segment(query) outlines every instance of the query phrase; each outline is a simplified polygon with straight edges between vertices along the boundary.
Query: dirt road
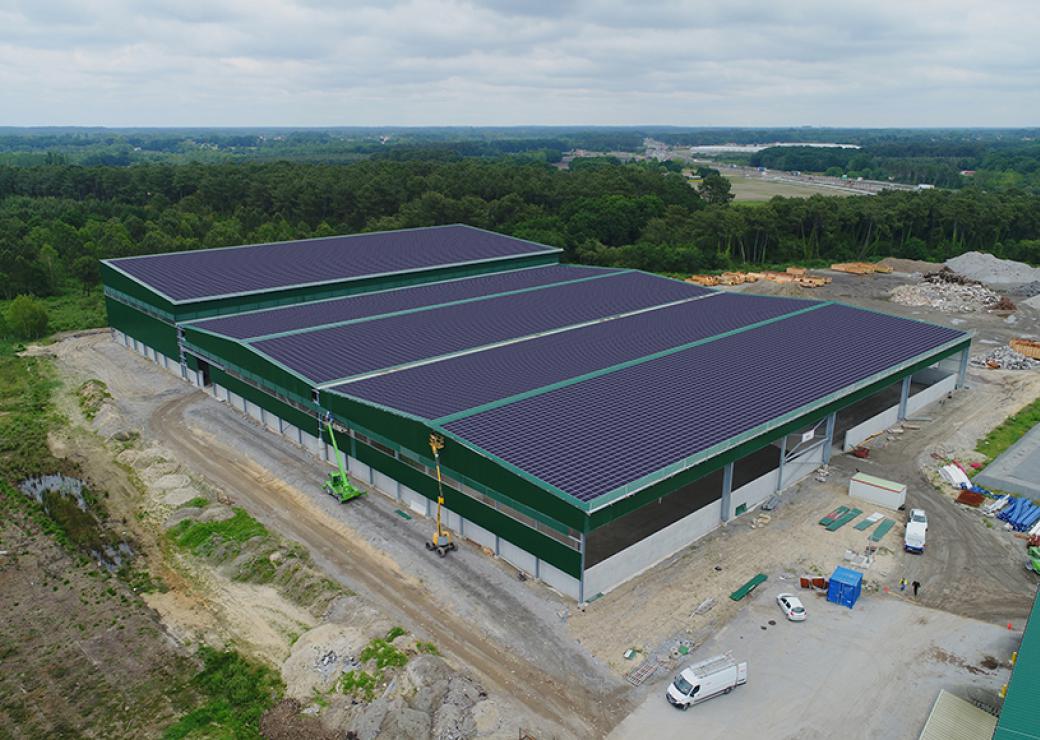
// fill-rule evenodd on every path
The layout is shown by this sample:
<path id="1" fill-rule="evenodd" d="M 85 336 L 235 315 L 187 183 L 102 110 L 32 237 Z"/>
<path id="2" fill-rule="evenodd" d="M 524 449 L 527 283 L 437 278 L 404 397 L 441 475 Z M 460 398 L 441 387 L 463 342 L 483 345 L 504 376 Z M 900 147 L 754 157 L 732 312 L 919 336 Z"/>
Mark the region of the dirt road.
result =
<path id="1" fill-rule="evenodd" d="M 832 460 L 835 466 L 851 473 L 855 469 L 908 484 L 908 507 L 925 508 L 929 519 L 926 552 L 920 556 L 907 556 L 904 560 L 907 579 L 921 582 L 920 604 L 1003 626 L 1009 621 L 1020 624 L 1029 613 L 1038 580 L 1024 569 L 1025 551 L 1023 543 L 998 526 L 988 528 L 979 514 L 953 503 L 952 495 L 937 491 L 924 475 L 924 467 L 936 465 L 929 452 L 940 446 L 948 450 L 972 449 L 976 439 L 1040 393 L 1040 376 L 1031 373 L 973 370 L 969 376 L 970 391 L 956 394 L 939 409 L 927 410 L 936 421 L 922 424 L 920 429 L 904 436 L 899 443 L 874 447 L 868 461 L 840 455 Z"/>
<path id="2" fill-rule="evenodd" d="M 629 710 L 627 694 L 621 687 L 605 694 L 597 683 L 567 682 L 529 663 L 483 633 L 462 616 L 444 607 L 421 582 L 407 576 L 368 546 L 351 538 L 343 526 L 322 513 L 307 497 L 245 457 L 185 422 L 185 412 L 198 403 L 212 403 L 200 391 L 168 400 L 152 415 L 149 432 L 252 514 L 284 536 L 308 544 L 314 558 L 334 579 L 372 599 L 374 604 L 400 616 L 415 629 L 423 631 L 446 653 L 478 673 L 490 688 L 519 700 L 534 713 L 580 737 L 603 737 Z M 293 454 L 280 440 L 259 438 L 253 442 L 266 445 L 268 454 L 289 457 Z M 260 437 L 268 433 L 255 430 Z"/>

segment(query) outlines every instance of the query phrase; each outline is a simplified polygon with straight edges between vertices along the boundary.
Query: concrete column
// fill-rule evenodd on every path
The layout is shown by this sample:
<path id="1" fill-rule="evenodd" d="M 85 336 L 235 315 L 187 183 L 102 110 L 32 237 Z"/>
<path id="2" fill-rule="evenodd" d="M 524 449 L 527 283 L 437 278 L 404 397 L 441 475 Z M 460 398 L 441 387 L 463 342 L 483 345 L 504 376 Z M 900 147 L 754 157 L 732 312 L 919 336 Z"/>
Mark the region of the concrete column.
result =
<path id="1" fill-rule="evenodd" d="M 780 461 L 776 487 L 776 491 L 779 492 L 783 486 L 783 479 L 784 467 L 787 449 L 787 435 L 785 434 L 781 441 L 780 454 Z"/>
<path id="2" fill-rule="evenodd" d="M 579 580 L 578 601 L 579 605 L 585 603 L 584 595 L 585 581 L 585 561 L 586 539 L 586 535 L 582 532 L 580 542 L 580 573 Z"/>
<path id="3" fill-rule="evenodd" d="M 962 351 L 960 358 L 960 364 L 958 372 L 956 387 L 958 389 L 964 388 L 966 383 L 966 377 L 970 356 L 970 347 Z"/>
<path id="4" fill-rule="evenodd" d="M 495 546 L 494 551 L 496 556 L 500 556 L 500 538 L 497 533 L 495 536 Z"/>
<path id="5" fill-rule="evenodd" d="M 833 440 L 836 422 L 836 411 L 828 416 L 826 421 L 825 442 L 823 453 L 823 464 L 829 464 L 832 452 L 833 444 Z"/>
<path id="6" fill-rule="evenodd" d="M 731 495 L 732 489 L 734 464 L 730 462 L 723 469 L 723 483 L 721 503 L 721 521 L 726 522 L 730 518 L 731 504 Z"/>
<path id="7" fill-rule="evenodd" d="M 911 376 L 905 376 L 902 381 L 901 388 L 898 412 L 898 420 L 901 421 L 905 420 L 907 413 L 907 403 L 909 398 L 911 383 Z"/>

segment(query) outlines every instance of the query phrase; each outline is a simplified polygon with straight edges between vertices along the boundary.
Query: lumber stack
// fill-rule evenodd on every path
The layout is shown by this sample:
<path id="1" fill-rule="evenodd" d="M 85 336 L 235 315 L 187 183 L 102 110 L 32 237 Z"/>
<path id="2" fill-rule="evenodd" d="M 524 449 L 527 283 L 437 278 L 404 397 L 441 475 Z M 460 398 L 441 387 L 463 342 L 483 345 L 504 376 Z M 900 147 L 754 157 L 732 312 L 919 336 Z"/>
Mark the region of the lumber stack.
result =
<path id="1" fill-rule="evenodd" d="M 866 275 L 878 273 L 890 273 L 894 270 L 889 266 L 879 263 L 855 262 L 849 262 L 847 263 L 836 263 L 831 265 L 831 269 L 837 271 L 851 274 Z"/>
<path id="2" fill-rule="evenodd" d="M 757 282 L 761 280 L 766 280 L 783 284 L 795 284 L 803 287 L 814 288 L 823 286 L 831 282 L 831 278 L 823 276 L 811 275 L 806 268 L 798 267 L 790 267 L 783 271 L 737 272 L 724 272 L 720 275 L 693 275 L 685 281 L 708 287 L 730 286 Z"/>

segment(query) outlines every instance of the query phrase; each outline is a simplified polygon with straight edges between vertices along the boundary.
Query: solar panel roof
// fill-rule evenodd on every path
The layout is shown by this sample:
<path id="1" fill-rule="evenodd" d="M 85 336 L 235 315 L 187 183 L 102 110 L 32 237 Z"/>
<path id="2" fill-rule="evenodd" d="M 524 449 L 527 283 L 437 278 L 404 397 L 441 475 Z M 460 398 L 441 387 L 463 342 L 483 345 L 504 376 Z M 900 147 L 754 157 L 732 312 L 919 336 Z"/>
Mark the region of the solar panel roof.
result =
<path id="1" fill-rule="evenodd" d="M 339 322 L 352 321 L 369 317 L 494 294 L 603 275 L 615 271 L 605 268 L 558 265 L 542 266 L 414 286 L 244 313 L 192 322 L 192 326 L 238 339 L 245 339 Z"/>
<path id="2" fill-rule="evenodd" d="M 816 305 L 813 301 L 709 292 L 705 298 L 564 332 L 557 333 L 333 387 L 331 390 L 429 419 L 434 419 L 648 355 Z"/>
<path id="3" fill-rule="evenodd" d="M 546 286 L 531 291 L 490 297 L 486 299 L 356 323 L 279 336 L 250 343 L 253 348 L 319 384 L 500 342 L 704 295 L 712 291 L 692 284 L 669 280 L 638 272 L 616 272 L 583 282 Z"/>
<path id="4" fill-rule="evenodd" d="M 585 503 L 626 489 L 643 478 L 700 453 L 708 453 L 715 446 L 944 345 L 967 338 L 956 330 L 833 304 L 823 304 L 813 310 L 596 377 L 586 379 L 449 422 L 443 427 L 454 435 Z"/>
<path id="5" fill-rule="evenodd" d="M 171 253 L 106 260 L 106 264 L 126 274 L 175 302 L 186 302 L 300 286 L 336 282 L 396 273 L 561 251 L 554 248 L 463 225 L 453 225 L 226 248 Z"/>

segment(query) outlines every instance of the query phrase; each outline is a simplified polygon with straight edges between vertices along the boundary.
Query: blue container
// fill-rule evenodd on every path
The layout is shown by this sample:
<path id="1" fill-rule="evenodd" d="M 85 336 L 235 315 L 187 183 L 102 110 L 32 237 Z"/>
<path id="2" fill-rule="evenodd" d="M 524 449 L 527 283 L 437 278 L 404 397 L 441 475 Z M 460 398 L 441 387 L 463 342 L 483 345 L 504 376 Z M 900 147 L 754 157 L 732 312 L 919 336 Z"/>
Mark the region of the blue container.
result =
<path id="1" fill-rule="evenodd" d="M 859 598 L 862 588 L 863 575 L 850 569 L 839 566 L 835 570 L 829 581 L 827 600 L 831 602 L 845 606 L 851 609 Z"/>

